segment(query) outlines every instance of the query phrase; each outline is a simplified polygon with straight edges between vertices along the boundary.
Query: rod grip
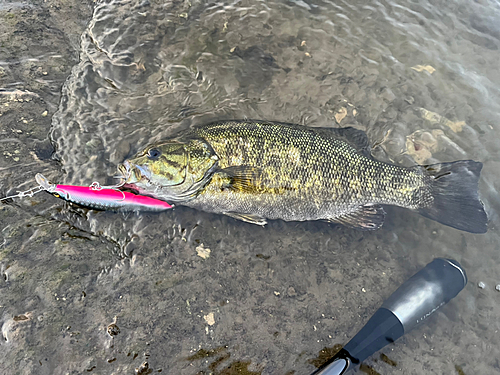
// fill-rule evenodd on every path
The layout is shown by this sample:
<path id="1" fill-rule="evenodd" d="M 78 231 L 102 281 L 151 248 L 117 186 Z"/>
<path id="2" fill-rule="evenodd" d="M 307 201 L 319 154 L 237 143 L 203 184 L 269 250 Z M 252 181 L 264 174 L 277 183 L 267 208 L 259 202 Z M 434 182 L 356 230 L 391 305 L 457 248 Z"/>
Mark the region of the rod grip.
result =
<path id="1" fill-rule="evenodd" d="M 399 319 L 390 311 L 384 308 L 379 308 L 360 331 L 343 347 L 351 355 L 353 364 L 358 364 L 363 361 L 368 357 L 382 348 L 387 345 L 394 342 L 404 334 L 404 328 Z"/>
<path id="2" fill-rule="evenodd" d="M 436 258 L 404 283 L 388 298 L 369 320 L 366 324 L 344 347 L 339 353 L 312 374 L 317 375 L 341 375 L 390 343 L 394 342 L 405 333 L 411 330 L 424 321 L 437 310 L 453 298 L 465 287 L 467 280 L 465 272 L 461 267 L 459 263 L 453 260 L 441 258 Z"/>

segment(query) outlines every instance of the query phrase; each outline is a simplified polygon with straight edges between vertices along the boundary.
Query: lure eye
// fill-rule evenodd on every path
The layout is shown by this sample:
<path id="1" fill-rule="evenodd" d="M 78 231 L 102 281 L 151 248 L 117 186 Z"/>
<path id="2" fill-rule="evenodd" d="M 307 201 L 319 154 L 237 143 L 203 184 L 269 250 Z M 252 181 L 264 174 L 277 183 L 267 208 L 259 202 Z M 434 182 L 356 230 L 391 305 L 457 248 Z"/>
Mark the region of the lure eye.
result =
<path id="1" fill-rule="evenodd" d="M 161 154 L 161 153 L 158 149 L 152 148 L 154 149 L 150 149 L 147 154 L 147 158 L 151 160 L 157 160 Z"/>

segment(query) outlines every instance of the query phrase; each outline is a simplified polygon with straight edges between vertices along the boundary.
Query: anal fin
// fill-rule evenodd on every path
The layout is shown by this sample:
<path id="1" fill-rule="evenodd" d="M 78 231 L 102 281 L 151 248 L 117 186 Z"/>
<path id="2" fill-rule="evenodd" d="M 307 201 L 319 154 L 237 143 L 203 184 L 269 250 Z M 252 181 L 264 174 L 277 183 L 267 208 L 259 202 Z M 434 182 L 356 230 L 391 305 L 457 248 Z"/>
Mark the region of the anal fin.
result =
<path id="1" fill-rule="evenodd" d="M 267 223 L 266 219 L 258 215 L 252 214 L 247 214 L 232 212 L 224 212 L 224 214 L 238 220 L 241 220 L 250 223 L 263 226 Z"/>
<path id="2" fill-rule="evenodd" d="M 383 225 L 386 213 L 381 205 L 365 205 L 360 207 L 354 211 L 335 218 L 330 219 L 329 221 L 334 222 L 353 228 L 360 230 L 374 230 L 378 229 Z"/>

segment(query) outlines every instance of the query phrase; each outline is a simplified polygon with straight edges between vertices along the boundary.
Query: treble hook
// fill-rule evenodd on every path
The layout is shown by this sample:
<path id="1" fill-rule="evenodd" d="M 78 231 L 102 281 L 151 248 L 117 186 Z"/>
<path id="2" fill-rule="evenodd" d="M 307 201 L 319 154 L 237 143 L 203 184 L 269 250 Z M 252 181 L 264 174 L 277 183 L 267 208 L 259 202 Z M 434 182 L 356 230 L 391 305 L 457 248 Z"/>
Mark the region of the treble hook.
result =
<path id="1" fill-rule="evenodd" d="M 116 201 L 122 201 L 126 199 L 125 195 L 123 191 L 119 190 L 119 187 L 123 186 L 123 184 L 116 185 L 110 186 L 101 186 L 99 182 L 95 181 L 90 185 L 89 184 L 89 188 L 95 191 L 99 191 L 103 189 L 109 189 L 117 191 L 121 193 L 123 198 Z"/>

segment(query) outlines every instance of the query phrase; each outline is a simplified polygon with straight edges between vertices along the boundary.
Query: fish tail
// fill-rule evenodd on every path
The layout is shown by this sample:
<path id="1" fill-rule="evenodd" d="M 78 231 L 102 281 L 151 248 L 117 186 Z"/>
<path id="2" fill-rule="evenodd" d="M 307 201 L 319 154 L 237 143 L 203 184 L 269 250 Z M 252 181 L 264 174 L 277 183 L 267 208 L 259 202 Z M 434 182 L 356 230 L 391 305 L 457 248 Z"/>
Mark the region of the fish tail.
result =
<path id="1" fill-rule="evenodd" d="M 487 216 L 482 203 L 479 198 L 478 193 L 478 181 L 482 167 L 482 163 L 470 160 L 463 160 L 454 162 L 429 165 L 423 167 L 431 178 L 431 185 L 430 189 L 433 200 L 432 204 L 427 207 L 421 208 L 417 211 L 422 215 L 448 226 L 461 230 L 473 233 L 485 233 L 487 230 Z"/>

